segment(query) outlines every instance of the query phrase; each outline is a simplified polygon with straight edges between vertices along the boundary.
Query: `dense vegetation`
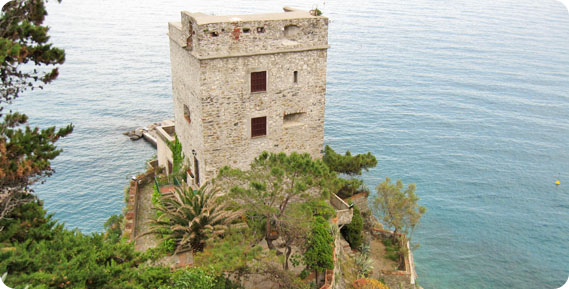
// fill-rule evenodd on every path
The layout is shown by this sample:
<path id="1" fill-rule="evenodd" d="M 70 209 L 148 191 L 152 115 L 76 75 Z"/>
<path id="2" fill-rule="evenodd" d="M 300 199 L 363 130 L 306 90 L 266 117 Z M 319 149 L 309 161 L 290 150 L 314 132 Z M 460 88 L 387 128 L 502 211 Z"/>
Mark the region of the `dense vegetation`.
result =
<path id="1" fill-rule="evenodd" d="M 358 207 L 354 205 L 353 211 L 353 215 L 351 223 L 344 226 L 341 230 L 342 235 L 349 244 L 352 249 L 359 249 L 363 242 L 363 219 L 360 211 Z"/>
<path id="2" fill-rule="evenodd" d="M 130 288 L 193 289 L 198 288 L 209 289 L 238 288 L 238 286 L 230 282 L 220 271 L 206 266 L 181 269 L 173 274 L 170 268 L 154 264 L 163 253 L 153 250 L 143 253 L 134 252 L 132 244 L 120 238 L 120 231 L 116 230 L 115 222 L 121 219 L 114 217 L 109 218 L 107 233 L 86 235 L 76 230 L 69 230 L 52 219 L 45 211 L 40 202 L 29 202 L 18 207 L 6 218 L 0 221 L 5 230 L 0 233 L 0 272 L 8 273 L 5 283 L 12 288 L 23 288 L 28 285 L 32 288 Z"/>
<path id="3" fill-rule="evenodd" d="M 313 221 L 311 233 L 311 237 L 309 241 L 307 250 L 304 254 L 304 262 L 308 268 L 314 270 L 316 282 L 318 282 L 319 273 L 327 269 L 333 269 L 334 265 L 333 254 L 333 245 L 334 241 L 333 237 L 330 233 L 330 226 L 326 220 L 321 217 L 316 217 Z"/>
<path id="4" fill-rule="evenodd" d="M 8 272 L 6 283 L 10 287 L 22 288 L 26 285 L 31 285 L 36 288 L 155 288 L 169 282 L 169 269 L 157 266 L 150 266 L 145 263 L 149 257 L 134 252 L 131 244 L 117 241 L 116 232 L 111 230 L 107 236 L 100 234 L 85 235 L 76 230 L 68 230 L 48 216 L 39 202 L 31 202 L 18 207 L 6 218 L 1 221 L 5 229 L 0 235 L 1 246 L 0 255 L 0 272 Z"/>
<path id="5" fill-rule="evenodd" d="M 10 212 L 21 204 L 32 201 L 36 198 L 31 193 L 30 186 L 53 173 L 50 163 L 62 151 L 56 148 L 55 143 L 72 132 L 74 126 L 70 125 L 62 129 L 57 130 L 53 127 L 42 129 L 28 127 L 28 117 L 24 114 L 10 111 L 4 115 L 4 109 L 9 105 L 27 89 L 39 87 L 52 81 L 59 75 L 57 67 L 50 68 L 65 61 L 65 54 L 63 50 L 55 47 L 49 42 L 48 27 L 44 26 L 43 22 L 47 14 L 43 1 L 33 0 L 11 1 L 4 6 L 0 15 L 0 79 L 2 83 L 0 90 L 0 219 L 5 218 Z"/>
<path id="6" fill-rule="evenodd" d="M 359 193 L 365 193 L 369 196 L 369 189 L 364 184 L 363 180 L 355 176 L 360 176 L 364 170 L 367 171 L 377 165 L 377 161 L 374 155 L 369 152 L 365 154 L 358 154 L 354 156 L 348 151 L 343 155 L 336 153 L 330 146 L 326 145 L 324 152 L 323 161 L 330 170 L 337 173 L 346 175 L 349 178 L 338 178 L 339 188 L 335 191 L 338 196 L 342 198 L 347 198 Z"/>
<path id="7" fill-rule="evenodd" d="M 264 152 L 252 162 L 250 170 L 244 171 L 227 167 L 221 169 L 219 176 L 215 181 L 215 185 L 220 188 L 231 189 L 226 199 L 234 207 L 245 211 L 249 217 L 248 223 L 264 238 L 270 250 L 276 250 L 279 255 L 285 253 L 284 270 L 288 269 L 289 260 L 292 250 L 292 245 L 305 243 L 308 222 L 313 216 L 314 209 L 290 204 L 310 203 L 317 205 L 319 200 L 326 200 L 329 196 L 330 181 L 335 179 L 334 175 L 321 160 L 313 160 L 309 154 L 299 154 L 294 152 L 289 155 L 282 153 L 276 154 Z M 272 243 L 282 236 L 284 252 Z"/>

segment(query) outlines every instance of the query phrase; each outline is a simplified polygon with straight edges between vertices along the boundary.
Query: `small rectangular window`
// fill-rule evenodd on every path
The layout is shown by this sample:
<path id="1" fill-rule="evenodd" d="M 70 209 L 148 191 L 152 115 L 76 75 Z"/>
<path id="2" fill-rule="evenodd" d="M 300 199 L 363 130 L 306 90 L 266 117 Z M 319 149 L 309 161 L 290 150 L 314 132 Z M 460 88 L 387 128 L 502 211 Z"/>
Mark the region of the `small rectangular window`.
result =
<path id="1" fill-rule="evenodd" d="M 265 28 L 263 27 L 257 27 L 257 33 L 264 33 L 265 32 Z"/>
<path id="2" fill-rule="evenodd" d="M 266 71 L 262 71 L 260 72 L 252 72 L 251 75 L 251 92 L 262 92 L 266 91 Z"/>
<path id="3" fill-rule="evenodd" d="M 188 121 L 186 122 L 191 123 L 191 118 L 190 111 L 187 105 L 184 104 L 183 106 L 184 110 L 184 118 Z"/>
<path id="4" fill-rule="evenodd" d="M 265 117 L 261 117 L 253 118 L 251 120 L 251 137 L 263 136 L 266 135 L 266 115 Z"/>
<path id="5" fill-rule="evenodd" d="M 294 71 L 294 72 L 293 76 L 294 75 L 293 79 L 294 83 L 298 83 L 298 71 Z"/>

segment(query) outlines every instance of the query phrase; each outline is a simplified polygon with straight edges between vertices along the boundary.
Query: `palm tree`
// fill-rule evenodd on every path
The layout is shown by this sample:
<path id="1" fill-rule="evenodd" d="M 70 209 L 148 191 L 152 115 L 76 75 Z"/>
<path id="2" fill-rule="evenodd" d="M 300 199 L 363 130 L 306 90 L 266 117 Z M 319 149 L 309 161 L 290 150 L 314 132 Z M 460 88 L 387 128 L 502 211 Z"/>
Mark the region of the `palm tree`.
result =
<path id="1" fill-rule="evenodd" d="M 210 238 L 223 234 L 229 224 L 239 216 L 238 212 L 228 210 L 226 204 L 217 202 L 216 191 L 212 190 L 207 183 L 198 190 L 194 191 L 190 188 L 185 188 L 177 187 L 172 195 L 165 195 L 161 197 L 161 203 L 156 209 L 163 213 L 153 221 L 153 228 L 151 232 L 163 235 L 163 241 L 172 240 L 176 243 L 176 253 L 189 247 L 195 252 L 203 251 L 206 241 Z"/>

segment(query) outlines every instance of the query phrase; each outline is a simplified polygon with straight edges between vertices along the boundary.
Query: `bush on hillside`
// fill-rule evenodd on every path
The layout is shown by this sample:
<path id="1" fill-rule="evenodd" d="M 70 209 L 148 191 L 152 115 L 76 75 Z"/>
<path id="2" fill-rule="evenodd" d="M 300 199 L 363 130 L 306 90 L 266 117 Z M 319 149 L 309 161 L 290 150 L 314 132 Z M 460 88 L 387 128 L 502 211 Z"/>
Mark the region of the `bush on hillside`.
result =
<path id="1" fill-rule="evenodd" d="M 342 235 L 349 244 L 352 249 L 358 249 L 362 245 L 363 241 L 363 237 L 362 233 L 363 227 L 363 219 L 360 211 L 357 206 L 354 206 L 353 211 L 353 217 L 351 223 L 344 226 L 341 230 Z"/>
<path id="2" fill-rule="evenodd" d="M 165 267 L 152 267 L 146 264 L 147 258 L 133 251 L 133 244 L 122 241 L 110 240 L 100 233 L 88 235 L 83 234 L 77 230 L 68 230 L 52 219 L 51 215 L 47 215 L 41 204 L 37 201 L 19 206 L 7 218 L 3 219 L 1 226 L 5 227 L 0 233 L 0 241 L 5 250 L 0 250 L 0 272 L 9 272 L 4 283 L 13 288 L 29 285 L 33 288 L 155 288 L 170 282 L 170 269 Z"/>

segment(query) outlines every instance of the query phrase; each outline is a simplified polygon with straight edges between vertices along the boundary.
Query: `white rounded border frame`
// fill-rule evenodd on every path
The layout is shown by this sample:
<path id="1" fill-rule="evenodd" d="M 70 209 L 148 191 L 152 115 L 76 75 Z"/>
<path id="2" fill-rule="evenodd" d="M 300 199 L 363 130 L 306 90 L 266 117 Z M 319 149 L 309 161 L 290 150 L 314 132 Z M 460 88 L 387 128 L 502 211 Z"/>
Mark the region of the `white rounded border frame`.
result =
<path id="1" fill-rule="evenodd" d="M 569 0 L 556 0 L 558 1 L 565 5 L 566 9 L 567 8 L 569 14 Z M 4 284 L 2 279 L 0 279 L 0 289 L 11 289 Z M 565 284 L 561 287 L 558 289 L 569 289 L 569 277 Z M 0 7 L 2 7 L 8 2 L 10 1 L 6 0 L 0 0 Z"/>

